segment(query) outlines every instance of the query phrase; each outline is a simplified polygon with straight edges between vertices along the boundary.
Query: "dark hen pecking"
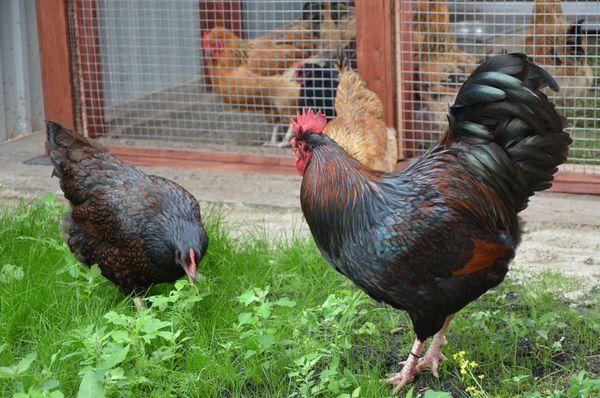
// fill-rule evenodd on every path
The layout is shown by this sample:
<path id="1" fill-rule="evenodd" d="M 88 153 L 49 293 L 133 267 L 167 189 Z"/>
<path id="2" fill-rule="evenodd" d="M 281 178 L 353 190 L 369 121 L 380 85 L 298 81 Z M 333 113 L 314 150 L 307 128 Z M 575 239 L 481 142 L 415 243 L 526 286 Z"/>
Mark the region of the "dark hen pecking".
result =
<path id="1" fill-rule="evenodd" d="M 66 243 L 81 262 L 89 266 L 97 263 L 103 275 L 117 285 L 124 294 L 140 295 L 153 284 L 174 281 L 187 274 L 191 284 L 195 281 L 198 263 L 202 260 L 208 245 L 208 239 L 203 227 L 199 206 L 195 198 L 178 184 L 158 176 L 148 175 L 133 166 L 123 163 L 111 154 L 107 148 L 54 122 L 47 122 L 48 143 L 55 176 L 59 177 L 61 187 L 72 208 L 63 218 L 62 226 Z M 138 306 L 143 302 L 136 300 Z"/>
<path id="2" fill-rule="evenodd" d="M 565 161 L 571 139 L 563 129 L 566 124 L 541 90 L 548 86 L 558 91 L 555 80 L 521 53 L 492 57 L 476 69 L 460 90 L 449 116 L 449 129 L 439 143 L 404 171 L 389 173 L 378 172 L 364 167 L 322 132 L 327 122 L 322 113 L 304 112 L 293 125 L 296 134 L 291 144 L 297 157 L 297 169 L 302 173 L 301 202 L 303 212 L 320 251 L 330 264 L 375 299 L 408 312 L 417 336 L 415 343 L 402 371 L 388 380 L 398 388 L 414 378 L 414 373 L 430 365 L 436 375 L 449 323 L 454 314 L 488 290 L 502 282 L 521 238 L 517 214 L 527 206 L 528 199 L 534 192 L 549 188 L 559 165 Z M 434 337 L 426 355 L 419 360 L 425 340 Z"/>

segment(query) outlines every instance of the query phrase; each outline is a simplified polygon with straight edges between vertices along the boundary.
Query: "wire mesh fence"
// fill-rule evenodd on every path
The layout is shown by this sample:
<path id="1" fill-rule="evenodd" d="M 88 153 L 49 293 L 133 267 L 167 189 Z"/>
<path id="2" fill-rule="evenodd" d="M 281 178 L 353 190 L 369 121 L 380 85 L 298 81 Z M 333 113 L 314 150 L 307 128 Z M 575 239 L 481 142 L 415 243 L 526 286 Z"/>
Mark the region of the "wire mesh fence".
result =
<path id="1" fill-rule="evenodd" d="M 332 67 L 338 50 L 355 46 L 354 1 L 256 0 L 233 1 L 229 0 L 72 0 L 71 34 L 77 45 L 76 65 L 83 126 L 91 135 L 99 135 L 112 140 L 126 139 L 128 143 L 177 146 L 177 141 L 189 148 L 202 149 L 206 144 L 237 145 L 280 145 L 291 117 L 296 114 L 301 92 L 302 73 L 311 63 L 323 68 Z M 331 93 L 327 89 L 335 79 L 334 75 L 322 74 L 313 78 L 321 89 L 322 104 L 332 109 Z M 349 51 L 347 57 L 356 58 L 355 52 Z"/>
<path id="2" fill-rule="evenodd" d="M 567 117 L 570 124 L 569 131 L 574 140 L 570 153 L 570 164 L 566 166 L 566 170 L 600 173 L 600 89 L 597 82 L 599 60 L 600 4 L 597 0 L 583 1 L 536 0 L 528 1 L 412 0 L 411 4 L 412 18 L 403 18 L 398 25 L 403 34 L 401 67 L 406 76 L 413 76 L 408 92 L 404 93 L 404 107 L 410 110 L 411 119 L 404 125 L 405 146 L 415 155 L 424 152 L 447 127 L 446 113 L 462 83 L 477 64 L 490 55 L 508 52 L 525 52 L 554 76 L 561 87 L 560 93 L 552 94 L 560 113 Z"/>
<path id="3" fill-rule="evenodd" d="M 178 146 L 194 149 L 218 149 L 270 153 L 262 144 L 276 146 L 284 143 L 288 120 L 303 104 L 323 108 L 332 117 L 336 83 L 335 62 L 340 50 L 356 65 L 356 19 L 354 1 L 334 0 L 203 0 L 71 0 L 70 7 L 72 44 L 75 49 L 74 64 L 81 127 L 90 134 L 135 145 Z M 561 86 L 561 92 L 552 95 L 560 112 L 570 120 L 569 130 L 574 139 L 567 170 L 600 173 L 600 89 L 598 85 L 600 36 L 600 3 L 594 0 L 580 1 L 537 0 L 533 1 L 465 0 L 391 0 L 398 19 L 394 36 L 400 53 L 396 67 L 397 94 L 402 107 L 402 145 L 407 155 L 416 156 L 424 152 L 447 127 L 446 112 L 462 83 L 479 62 L 493 54 L 518 51 L 527 53 L 552 74 Z M 372 21 L 372 29 L 382 28 Z"/>

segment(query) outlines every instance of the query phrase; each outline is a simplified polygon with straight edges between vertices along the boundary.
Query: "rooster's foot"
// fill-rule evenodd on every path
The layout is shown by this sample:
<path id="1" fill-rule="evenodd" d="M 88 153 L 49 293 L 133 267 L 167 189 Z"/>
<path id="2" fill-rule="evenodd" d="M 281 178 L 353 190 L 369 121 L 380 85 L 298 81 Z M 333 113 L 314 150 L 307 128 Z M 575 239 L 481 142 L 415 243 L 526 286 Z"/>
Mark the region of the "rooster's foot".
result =
<path id="1" fill-rule="evenodd" d="M 406 363 L 402 371 L 390 377 L 385 380 L 386 382 L 394 385 L 393 392 L 395 394 L 406 384 L 411 382 L 414 380 L 415 370 L 415 366 L 412 366 L 412 368 L 407 368 Z"/>
<path id="2" fill-rule="evenodd" d="M 416 368 L 417 371 L 421 371 L 426 368 L 430 367 L 432 373 L 436 378 L 439 377 L 439 365 L 441 361 L 447 359 L 441 351 L 441 346 L 446 344 L 432 344 L 425 356 L 418 361 Z"/>
<path id="3" fill-rule="evenodd" d="M 385 382 L 395 385 L 393 391 L 395 395 L 405 384 L 413 381 L 415 373 L 417 373 L 418 356 L 422 349 L 424 343 L 416 339 L 411 349 L 411 353 L 407 359 L 404 363 L 402 370 L 398 373 L 386 379 L 385 378 Z"/>
<path id="4" fill-rule="evenodd" d="M 450 322 L 454 318 L 454 314 L 447 317 L 443 326 L 434 336 L 430 345 L 424 357 L 420 358 L 416 368 L 418 372 L 426 368 L 431 368 L 432 373 L 436 378 L 439 377 L 439 366 L 441 361 L 447 359 L 441 351 L 442 347 L 447 344 L 447 340 L 445 336 L 448 330 Z"/>

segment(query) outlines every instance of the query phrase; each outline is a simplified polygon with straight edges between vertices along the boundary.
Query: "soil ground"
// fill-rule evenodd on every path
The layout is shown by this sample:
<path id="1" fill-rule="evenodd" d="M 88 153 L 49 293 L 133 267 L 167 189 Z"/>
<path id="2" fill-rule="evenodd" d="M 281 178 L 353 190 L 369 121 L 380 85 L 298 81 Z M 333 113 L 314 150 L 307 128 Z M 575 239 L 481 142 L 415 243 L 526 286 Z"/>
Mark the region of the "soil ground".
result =
<path id="1" fill-rule="evenodd" d="M 516 258 L 517 267 L 533 270 L 551 269 L 561 271 L 569 275 L 582 277 L 587 286 L 597 285 L 600 278 L 600 196 L 539 193 L 533 197 L 527 210 L 522 213 L 525 233 Z M 301 179 L 297 176 L 280 176 L 251 173 L 214 171 L 201 169 L 150 168 L 145 171 L 175 180 L 195 195 L 203 206 L 205 212 L 207 207 L 222 209 L 227 222 L 239 224 L 241 231 L 258 230 L 277 236 L 309 233 L 303 220 L 299 204 L 299 188 Z M 61 194 L 57 179 L 50 178 L 51 170 L 50 165 L 27 165 L 22 162 L 43 153 L 44 135 L 39 132 L 8 143 L 0 144 L 0 207 L 14 205 L 21 198 L 32 198 L 50 191 Z"/>

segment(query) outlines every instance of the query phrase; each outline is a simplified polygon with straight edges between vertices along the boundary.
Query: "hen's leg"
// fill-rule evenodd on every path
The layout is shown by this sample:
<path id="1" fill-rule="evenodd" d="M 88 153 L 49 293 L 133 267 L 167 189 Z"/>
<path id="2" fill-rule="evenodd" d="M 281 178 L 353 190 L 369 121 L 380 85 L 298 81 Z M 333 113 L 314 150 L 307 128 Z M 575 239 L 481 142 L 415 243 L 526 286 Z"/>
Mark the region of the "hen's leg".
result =
<path id="1" fill-rule="evenodd" d="M 289 142 L 293 135 L 293 129 L 291 125 L 292 124 L 290 124 L 282 141 L 277 144 L 280 147 L 285 147 L 290 146 L 290 142 Z"/>
<path id="2" fill-rule="evenodd" d="M 134 304 L 138 311 L 141 311 L 147 308 L 146 302 L 145 301 L 143 297 L 137 296 L 133 298 L 133 300 Z"/>
<path id="3" fill-rule="evenodd" d="M 394 385 L 394 394 L 398 392 L 406 383 L 411 382 L 414 378 L 414 374 L 416 373 L 419 356 L 425 342 L 422 342 L 418 339 L 416 339 L 413 345 L 410 353 L 408 359 L 404 362 L 404 366 L 400 372 L 389 378 L 386 381 Z"/>
<path id="4" fill-rule="evenodd" d="M 439 377 L 438 369 L 441 361 L 447 359 L 442 353 L 441 348 L 447 344 L 447 340 L 445 335 L 449 327 L 450 322 L 454 318 L 455 314 L 453 314 L 447 317 L 443 326 L 434 336 L 430 345 L 424 357 L 419 359 L 416 370 L 420 371 L 430 366 L 432 373 L 435 377 Z"/>
<path id="5" fill-rule="evenodd" d="M 277 146 L 278 144 L 278 137 L 280 125 L 278 122 L 276 122 L 272 132 L 270 141 L 264 143 L 265 146 Z"/>

